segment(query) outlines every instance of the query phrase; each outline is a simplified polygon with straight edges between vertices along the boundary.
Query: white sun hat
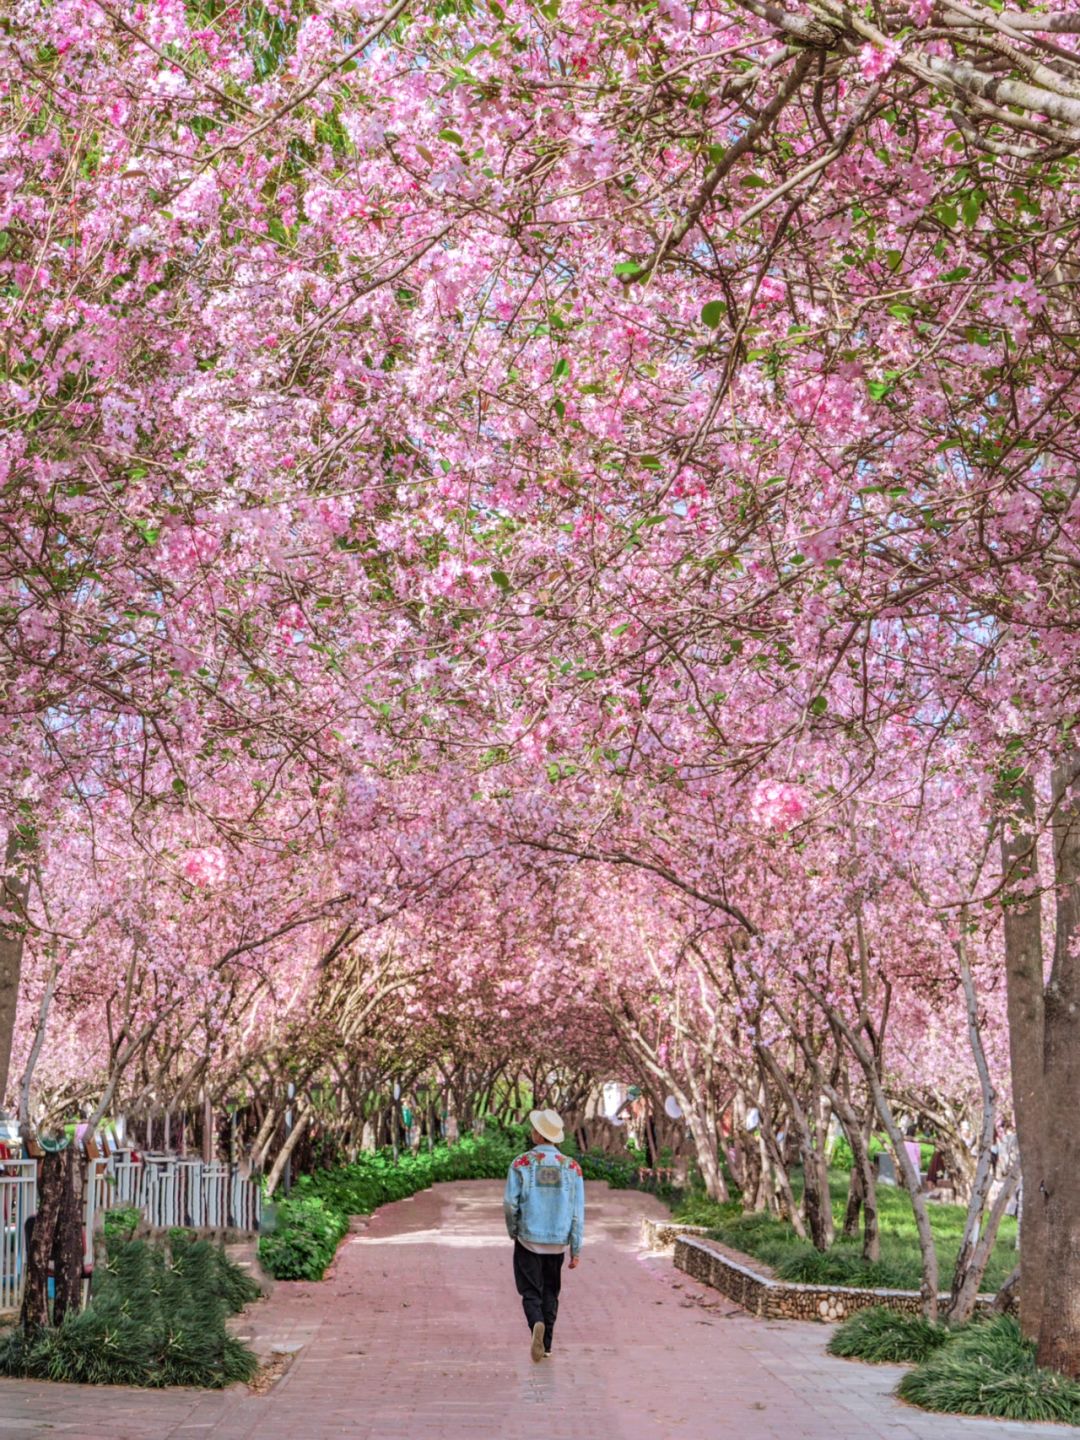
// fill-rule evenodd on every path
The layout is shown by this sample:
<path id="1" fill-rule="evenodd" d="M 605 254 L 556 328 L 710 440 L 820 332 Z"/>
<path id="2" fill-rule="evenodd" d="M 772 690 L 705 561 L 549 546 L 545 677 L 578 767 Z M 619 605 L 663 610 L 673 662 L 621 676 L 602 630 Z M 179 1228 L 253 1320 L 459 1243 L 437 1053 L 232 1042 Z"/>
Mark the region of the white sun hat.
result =
<path id="1" fill-rule="evenodd" d="M 531 1126 L 549 1142 L 555 1144 L 561 1143 L 564 1138 L 564 1130 L 562 1118 L 557 1111 L 550 1109 L 531 1111 L 529 1117 Z"/>

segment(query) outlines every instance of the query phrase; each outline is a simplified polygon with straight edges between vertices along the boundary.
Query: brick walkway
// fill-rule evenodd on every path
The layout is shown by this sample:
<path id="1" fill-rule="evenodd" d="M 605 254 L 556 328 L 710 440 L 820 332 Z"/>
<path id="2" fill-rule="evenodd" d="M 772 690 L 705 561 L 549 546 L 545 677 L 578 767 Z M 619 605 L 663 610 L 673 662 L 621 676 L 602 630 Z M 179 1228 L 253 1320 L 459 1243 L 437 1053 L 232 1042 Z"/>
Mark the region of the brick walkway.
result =
<path id="1" fill-rule="evenodd" d="M 0 1380 L 0 1440 L 332 1440 L 720 1440 L 1021 1440 L 1064 1435 L 1060 1428 L 925 1416 L 887 1396 L 899 1371 L 835 1361 L 824 1355 L 826 1327 L 754 1321 L 674 1271 L 669 1260 L 640 1256 L 635 1242 L 642 1206 L 661 1213 L 652 1198 L 590 1186 L 586 1252 L 580 1270 L 565 1275 L 555 1358 L 534 1366 L 527 1354 L 528 1333 L 512 1283 L 509 1246 L 502 1227 L 499 1187 L 487 1181 L 445 1185 L 384 1209 L 342 1248 L 330 1278 L 320 1285 L 282 1285 L 253 1312 L 251 1328 L 261 1352 L 279 1345 L 295 1353 L 291 1367 L 269 1394 L 96 1389 Z"/>

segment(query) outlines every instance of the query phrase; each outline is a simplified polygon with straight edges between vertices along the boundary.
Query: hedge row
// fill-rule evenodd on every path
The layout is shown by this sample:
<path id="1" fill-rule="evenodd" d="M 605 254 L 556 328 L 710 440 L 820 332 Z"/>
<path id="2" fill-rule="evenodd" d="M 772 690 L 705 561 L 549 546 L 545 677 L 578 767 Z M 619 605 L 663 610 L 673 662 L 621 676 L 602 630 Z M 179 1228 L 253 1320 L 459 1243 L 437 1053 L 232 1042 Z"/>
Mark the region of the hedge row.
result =
<path id="1" fill-rule="evenodd" d="M 465 1138 L 454 1146 L 438 1145 L 431 1152 L 405 1153 L 395 1162 L 389 1151 L 365 1153 L 352 1164 L 299 1177 L 289 1197 L 277 1205 L 275 1229 L 260 1240 L 259 1260 L 275 1279 L 317 1280 L 323 1277 L 347 1228 L 350 1215 L 369 1214 L 382 1205 L 405 1198 L 438 1182 L 468 1179 L 504 1179 L 513 1157 L 529 1147 L 529 1133 L 523 1129 Z M 586 1180 L 604 1181 L 615 1188 L 629 1188 L 636 1182 L 637 1162 L 632 1155 L 613 1157 L 591 1153 L 579 1157 Z M 571 1143 L 560 1147 L 567 1153 L 577 1153 Z"/>

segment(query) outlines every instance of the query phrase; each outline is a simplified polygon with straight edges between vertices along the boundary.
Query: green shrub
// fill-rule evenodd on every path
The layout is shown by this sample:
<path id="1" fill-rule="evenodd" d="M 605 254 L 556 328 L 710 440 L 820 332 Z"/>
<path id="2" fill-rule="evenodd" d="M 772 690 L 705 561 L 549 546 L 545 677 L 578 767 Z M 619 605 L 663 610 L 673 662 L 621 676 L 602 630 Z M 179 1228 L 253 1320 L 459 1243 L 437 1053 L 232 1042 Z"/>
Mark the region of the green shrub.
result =
<path id="1" fill-rule="evenodd" d="M 200 1238 L 193 1232 L 174 1228 L 169 1235 L 173 1271 L 184 1278 L 192 1290 L 208 1290 L 221 1299 L 229 1313 L 238 1313 L 260 1296 L 261 1290 L 256 1280 L 228 1258 L 223 1248 Z"/>
<path id="2" fill-rule="evenodd" d="M 742 1216 L 741 1202 L 737 1200 L 722 1202 L 711 1200 L 701 1192 L 691 1192 L 683 1197 L 673 1210 L 673 1218 L 680 1223 L 713 1227 L 720 1227 Z"/>
<path id="3" fill-rule="evenodd" d="M 856 1312 L 840 1325 L 833 1334 L 827 1346 L 829 1353 L 846 1358 L 854 1358 L 873 1363 L 901 1363 L 908 1364 L 921 1362 L 951 1339 L 953 1334 L 945 1326 L 932 1322 L 921 1316 L 894 1311 L 884 1307 L 873 1307 Z"/>
<path id="4" fill-rule="evenodd" d="M 139 1208 L 124 1206 L 106 1211 L 103 1217 L 103 1231 L 106 1238 L 131 1239 L 142 1219 L 142 1213 Z"/>
<path id="5" fill-rule="evenodd" d="M 849 1286 L 856 1288 L 893 1289 L 911 1290 L 920 1288 L 921 1270 L 917 1255 L 897 1261 L 886 1258 L 873 1263 L 864 1260 L 857 1246 L 840 1242 L 825 1252 L 818 1251 L 810 1244 L 804 1242 L 787 1248 L 774 1267 L 779 1278 L 800 1283 Z"/>
<path id="6" fill-rule="evenodd" d="M 113 1237 L 108 1242 L 108 1261 L 96 1273 L 91 1304 L 81 1314 L 68 1317 L 59 1327 L 28 1334 L 16 1328 L 0 1341 L 0 1374 L 87 1384 L 124 1384 L 151 1387 L 181 1385 L 217 1388 L 252 1377 L 257 1367 L 256 1357 L 226 1330 L 225 1319 L 258 1293 L 258 1286 L 211 1243 L 180 1231 L 172 1239 L 169 1251 L 159 1245 Z"/>
<path id="7" fill-rule="evenodd" d="M 259 1257 L 266 1270 L 277 1279 L 321 1279 L 348 1227 L 348 1216 L 370 1213 L 381 1206 L 412 1195 L 439 1182 L 473 1179 L 504 1179 L 512 1160 L 530 1145 L 527 1127 L 493 1127 L 482 1136 L 467 1136 L 454 1146 L 438 1145 L 432 1151 L 404 1152 L 395 1163 L 391 1151 L 365 1152 L 353 1163 L 299 1177 L 289 1198 L 278 1204 L 276 1229 L 260 1239 Z M 602 1180 L 617 1188 L 631 1188 L 636 1182 L 637 1162 L 633 1156 L 614 1157 L 592 1152 L 579 1157 L 586 1180 Z M 561 1148 L 568 1154 L 577 1155 L 576 1147 L 570 1141 Z"/>
<path id="8" fill-rule="evenodd" d="M 859 1287 L 919 1290 L 922 1281 L 918 1239 L 909 1197 L 901 1188 L 880 1186 L 877 1192 L 880 1228 L 880 1260 L 871 1266 L 861 1259 L 861 1242 L 839 1238 L 824 1256 L 796 1235 L 790 1225 L 765 1212 L 742 1214 L 739 1202 L 715 1202 L 696 1191 L 681 1199 L 674 1209 L 675 1220 L 705 1226 L 712 1236 L 725 1244 L 773 1267 L 780 1277 L 803 1283 L 841 1284 Z M 937 1246 L 941 1274 L 946 1283 L 962 1241 L 966 1212 L 962 1206 L 937 1204 L 930 1207 L 930 1219 Z M 985 1274 L 984 1288 L 992 1291 L 1000 1285 L 1015 1265 L 1015 1220 L 1006 1217 Z M 833 1169 L 830 1180 L 834 1219 L 839 1232 L 847 1202 L 848 1176 Z M 801 1177 L 797 1169 L 791 1179 L 797 1197 L 801 1189 Z"/>
<path id="9" fill-rule="evenodd" d="M 624 1156 L 611 1156 L 599 1151 L 592 1151 L 577 1155 L 585 1181 L 604 1181 L 613 1189 L 629 1189 L 636 1188 L 638 1181 L 638 1160 L 628 1153 Z"/>
<path id="10" fill-rule="evenodd" d="M 348 1230 L 348 1215 L 317 1196 L 299 1193 L 278 1204 L 276 1229 L 259 1240 L 258 1252 L 260 1261 L 270 1275 L 283 1280 L 320 1280 L 335 1255 L 338 1244 Z"/>
<path id="11" fill-rule="evenodd" d="M 276 1279 L 321 1280 L 348 1228 L 348 1216 L 371 1213 L 380 1206 L 412 1195 L 438 1181 L 484 1178 L 503 1178 L 517 1150 L 510 1141 L 521 1137 L 497 1132 L 479 1137 L 469 1136 L 453 1147 L 439 1146 L 432 1151 L 406 1152 L 395 1162 L 390 1151 L 364 1153 L 355 1163 L 299 1177 L 290 1197 L 278 1204 L 276 1229 L 259 1241 L 260 1262 Z"/>
<path id="12" fill-rule="evenodd" d="M 1036 1366 L 1034 1343 L 1024 1338 L 1014 1318 L 1002 1316 L 970 1324 L 903 1378 L 897 1392 L 904 1399 L 926 1410 L 1036 1422 L 1050 1420 L 1080 1425 L 1080 1383 Z"/>

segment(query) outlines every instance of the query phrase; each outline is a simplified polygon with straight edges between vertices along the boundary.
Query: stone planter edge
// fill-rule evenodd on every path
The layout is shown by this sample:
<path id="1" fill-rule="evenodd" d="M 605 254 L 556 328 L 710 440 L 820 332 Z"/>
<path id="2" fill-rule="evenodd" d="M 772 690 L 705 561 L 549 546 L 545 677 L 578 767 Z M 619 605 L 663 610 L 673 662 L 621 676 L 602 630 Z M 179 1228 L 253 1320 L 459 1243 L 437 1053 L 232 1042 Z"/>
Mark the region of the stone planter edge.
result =
<path id="1" fill-rule="evenodd" d="M 789 1282 L 767 1277 L 727 1256 L 701 1236 L 700 1228 L 697 1234 L 678 1234 L 674 1241 L 674 1266 L 698 1282 L 714 1288 L 758 1318 L 804 1320 L 832 1324 L 862 1309 L 878 1305 L 915 1315 L 921 1312 L 921 1296 L 914 1291 L 827 1286 Z M 978 1297 L 977 1308 L 984 1311 L 992 1310 L 994 1295 L 983 1294 Z"/>

